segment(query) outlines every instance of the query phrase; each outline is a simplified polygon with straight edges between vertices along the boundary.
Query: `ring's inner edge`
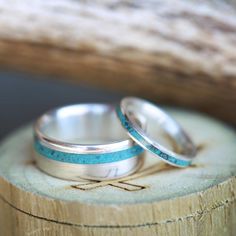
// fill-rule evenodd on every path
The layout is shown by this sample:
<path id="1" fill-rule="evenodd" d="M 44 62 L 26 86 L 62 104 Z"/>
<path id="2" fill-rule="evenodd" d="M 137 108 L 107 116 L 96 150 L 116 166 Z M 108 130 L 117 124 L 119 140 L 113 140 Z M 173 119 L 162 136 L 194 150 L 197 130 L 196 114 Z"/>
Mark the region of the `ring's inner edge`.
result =
<path id="1" fill-rule="evenodd" d="M 38 127 L 41 133 L 46 136 L 53 139 L 61 142 L 78 144 L 83 145 L 101 145 L 110 143 L 121 142 L 128 139 L 128 137 L 126 133 L 121 126 L 115 114 L 114 107 L 109 105 L 95 104 L 82 104 L 78 105 L 74 105 L 61 108 L 48 113 L 42 116 L 38 123 Z"/>
<path id="2" fill-rule="evenodd" d="M 182 155 L 193 156 L 194 154 L 194 146 L 189 137 L 188 136 L 177 122 L 169 116 L 163 111 L 151 103 L 144 103 L 143 100 L 129 98 L 123 100 L 122 109 L 123 107 L 124 112 L 131 122 L 133 126 L 146 136 L 150 140 L 155 144 L 159 145 L 160 144 L 165 148 L 170 150 L 178 154 Z M 138 117 L 145 119 L 145 126 L 146 130 L 142 129 L 137 123 L 134 118 L 134 113 Z"/>

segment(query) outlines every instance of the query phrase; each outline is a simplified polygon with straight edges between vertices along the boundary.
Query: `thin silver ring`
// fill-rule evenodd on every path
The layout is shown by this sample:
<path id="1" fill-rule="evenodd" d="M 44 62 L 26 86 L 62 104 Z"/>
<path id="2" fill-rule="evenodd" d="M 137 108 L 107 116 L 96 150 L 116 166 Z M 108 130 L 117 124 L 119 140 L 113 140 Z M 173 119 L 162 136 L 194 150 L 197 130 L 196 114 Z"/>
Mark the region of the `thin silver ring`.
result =
<path id="1" fill-rule="evenodd" d="M 137 143 L 142 147 L 148 151 L 159 157 L 164 161 L 171 165 L 179 167 L 186 167 L 190 165 L 192 161 L 196 154 L 196 148 L 192 141 L 180 125 L 169 115 L 159 107 L 145 100 L 133 97 L 127 97 L 122 99 L 120 105 L 116 109 L 118 117 L 122 125 L 125 129 L 130 137 Z M 181 153 L 177 153 L 163 146 L 158 140 L 158 132 L 154 129 L 157 125 L 161 126 L 161 127 L 178 145 L 181 149 Z M 138 124 L 134 118 L 139 116 L 146 120 L 146 131 Z"/>
<path id="2" fill-rule="evenodd" d="M 49 174 L 63 179 L 78 180 L 78 178 L 95 179 L 101 180 L 119 178 L 132 173 L 137 170 L 140 163 L 141 157 L 143 150 L 140 146 L 134 143 L 123 130 L 116 117 L 114 106 L 106 104 L 78 104 L 55 109 L 44 114 L 37 120 L 34 126 L 34 146 L 36 162 L 40 169 Z"/>

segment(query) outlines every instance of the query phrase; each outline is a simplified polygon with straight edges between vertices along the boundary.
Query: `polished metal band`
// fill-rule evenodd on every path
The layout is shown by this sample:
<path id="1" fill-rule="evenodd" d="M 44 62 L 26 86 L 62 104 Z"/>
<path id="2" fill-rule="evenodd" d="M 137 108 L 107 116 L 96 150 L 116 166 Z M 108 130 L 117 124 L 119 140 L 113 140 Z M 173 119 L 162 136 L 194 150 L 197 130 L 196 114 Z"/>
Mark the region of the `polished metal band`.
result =
<path id="1" fill-rule="evenodd" d="M 119 119 L 121 123 L 128 133 L 131 138 L 142 147 L 160 158 L 169 164 L 180 167 L 185 167 L 190 165 L 192 161 L 196 154 L 196 150 L 195 146 L 189 137 L 186 133 L 176 121 L 164 111 L 155 105 L 145 100 L 133 97 L 127 97 L 122 100 L 116 111 Z M 158 142 L 158 138 L 159 132 L 154 128 L 158 125 L 171 137 L 180 148 L 180 153 L 177 153 L 165 147 Z M 134 117 L 141 117 L 146 120 L 146 130 L 143 129 L 138 123 Z"/>
<path id="2" fill-rule="evenodd" d="M 34 141 L 36 162 L 39 168 L 51 175 L 61 178 L 76 180 L 79 178 L 96 179 L 107 179 L 118 178 L 129 174 L 135 171 L 139 165 L 141 159 L 140 154 L 144 151 L 141 147 L 135 144 L 126 134 L 117 120 L 113 106 L 105 104 L 81 104 L 63 107 L 56 109 L 45 114 L 36 121 L 34 128 L 35 143 Z"/>
<path id="3" fill-rule="evenodd" d="M 107 180 L 119 178 L 129 175 L 138 170 L 142 163 L 142 155 L 130 158 L 120 161 L 110 163 L 98 164 L 75 164 L 63 162 L 56 161 L 46 158 L 38 153 L 36 151 L 35 157 L 38 167 L 42 170 L 50 175 L 60 178 L 71 180 L 78 181 L 82 179 L 101 180 Z"/>

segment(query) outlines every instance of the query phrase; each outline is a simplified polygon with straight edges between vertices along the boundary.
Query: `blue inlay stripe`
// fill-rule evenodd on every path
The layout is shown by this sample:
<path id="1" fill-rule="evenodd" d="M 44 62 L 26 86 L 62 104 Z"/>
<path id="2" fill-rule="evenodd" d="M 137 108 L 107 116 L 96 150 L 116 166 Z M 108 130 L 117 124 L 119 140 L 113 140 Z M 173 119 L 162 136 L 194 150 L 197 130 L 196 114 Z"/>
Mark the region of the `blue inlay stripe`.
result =
<path id="1" fill-rule="evenodd" d="M 122 113 L 119 106 L 117 106 L 116 111 L 117 115 L 120 120 L 123 127 L 137 140 L 148 150 L 157 155 L 168 162 L 172 163 L 179 166 L 185 167 L 190 165 L 191 163 L 191 161 L 184 160 L 178 159 L 162 151 L 153 145 L 149 143 L 132 127 L 129 122 L 126 118 Z"/>
<path id="2" fill-rule="evenodd" d="M 135 145 L 130 148 L 123 150 L 114 152 L 99 154 L 86 154 L 68 153 L 55 150 L 49 148 L 43 145 L 39 141 L 35 140 L 34 147 L 37 152 L 43 156 L 50 159 L 57 161 L 69 163 L 80 164 L 95 164 L 110 163 L 124 160 L 141 154 L 144 150 L 143 148 L 138 145 Z"/>

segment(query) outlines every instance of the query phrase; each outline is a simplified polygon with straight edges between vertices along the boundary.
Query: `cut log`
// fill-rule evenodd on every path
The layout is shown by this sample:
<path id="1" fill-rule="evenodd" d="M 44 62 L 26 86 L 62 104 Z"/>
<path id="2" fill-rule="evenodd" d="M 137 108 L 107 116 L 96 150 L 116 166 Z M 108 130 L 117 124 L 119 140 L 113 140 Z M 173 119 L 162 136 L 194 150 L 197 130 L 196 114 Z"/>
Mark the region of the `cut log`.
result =
<path id="1" fill-rule="evenodd" d="M 81 180 L 77 182 L 61 180 L 47 175 L 37 169 L 32 159 L 32 125 L 24 127 L 10 135 L 0 146 L 0 235 L 6 236 L 45 235 L 61 235 L 65 236 L 82 235 L 125 235 L 164 235 L 177 236 L 236 235 L 236 180 L 235 176 L 236 172 L 236 134 L 231 128 L 220 122 L 196 113 L 171 109 L 171 113 L 184 127 L 190 134 L 194 141 L 198 146 L 198 154 L 192 166 L 185 169 L 171 167 L 161 162 L 150 154 L 146 154 L 143 167 L 133 175 L 118 180 L 98 182 Z"/>
<path id="2" fill-rule="evenodd" d="M 118 89 L 131 95 L 138 95 L 160 102 L 194 108 L 207 112 L 235 124 L 236 118 L 235 104 L 236 104 L 236 25 L 235 3 L 231 1 L 178 1 L 174 0 L 140 1 L 85 1 L 63 0 L 48 1 L 30 0 L 26 1 L 20 0 L 11 4 L 6 0 L 2 0 L 0 7 L 0 65 L 6 68 L 58 75 L 65 79 L 76 81 L 83 81 L 112 89 Z"/>

